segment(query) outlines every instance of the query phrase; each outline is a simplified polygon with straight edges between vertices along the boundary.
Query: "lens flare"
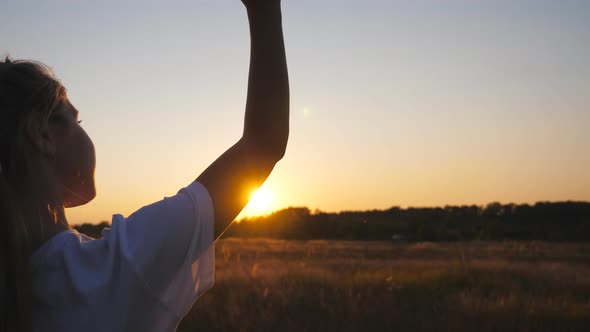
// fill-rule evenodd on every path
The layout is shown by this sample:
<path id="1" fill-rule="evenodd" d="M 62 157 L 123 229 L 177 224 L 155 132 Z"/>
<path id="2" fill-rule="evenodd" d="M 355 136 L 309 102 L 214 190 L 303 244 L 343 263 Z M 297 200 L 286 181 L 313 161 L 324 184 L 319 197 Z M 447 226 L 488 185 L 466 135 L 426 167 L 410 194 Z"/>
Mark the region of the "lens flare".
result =
<path id="1" fill-rule="evenodd" d="M 270 212 L 271 207 L 273 200 L 273 195 L 271 191 L 264 187 L 261 188 L 251 193 L 249 202 L 245 209 L 246 214 L 252 216 L 265 214 Z"/>

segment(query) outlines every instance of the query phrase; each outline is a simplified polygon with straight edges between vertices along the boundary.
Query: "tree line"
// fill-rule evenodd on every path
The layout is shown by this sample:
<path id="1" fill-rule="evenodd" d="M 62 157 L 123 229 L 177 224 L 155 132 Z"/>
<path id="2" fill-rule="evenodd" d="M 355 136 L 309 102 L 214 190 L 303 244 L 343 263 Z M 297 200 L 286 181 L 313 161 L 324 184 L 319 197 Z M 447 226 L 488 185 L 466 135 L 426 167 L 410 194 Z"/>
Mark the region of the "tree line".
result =
<path id="1" fill-rule="evenodd" d="M 477 240 L 532 240 L 555 241 L 590 241 L 590 202 L 568 202 L 539 202 L 533 205 L 491 203 L 484 206 L 472 205 L 417 208 L 413 207 L 407 208 L 393 207 L 384 210 L 348 211 L 329 213 L 317 210 L 312 212 L 308 207 L 292 207 L 277 211 L 268 215 L 243 219 L 232 225 L 223 237 L 260 237 L 302 240 L 321 239 L 407 241 L 454 241 Z M 79 231 L 95 238 L 100 238 L 101 229 L 110 225 L 106 222 L 99 224 L 85 224 L 73 226 Z"/>

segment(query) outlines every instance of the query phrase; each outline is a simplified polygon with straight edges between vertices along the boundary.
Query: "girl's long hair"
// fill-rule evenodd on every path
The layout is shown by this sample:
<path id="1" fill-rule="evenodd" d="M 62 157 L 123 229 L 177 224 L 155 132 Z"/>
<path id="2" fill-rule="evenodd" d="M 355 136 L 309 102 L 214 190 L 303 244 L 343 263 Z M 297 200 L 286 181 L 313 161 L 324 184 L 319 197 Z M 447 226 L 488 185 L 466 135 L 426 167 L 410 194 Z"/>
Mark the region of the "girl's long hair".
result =
<path id="1" fill-rule="evenodd" d="M 56 108 L 65 98 L 65 89 L 55 77 L 50 69 L 41 63 L 30 61 L 12 61 L 7 57 L 4 61 L 0 60 L 0 251 L 0 331 L 31 331 L 31 303 L 32 299 L 29 260 L 34 249 L 30 223 L 25 222 L 25 212 L 39 205 L 33 185 L 36 175 L 31 170 L 30 146 L 25 134 L 25 126 L 31 112 L 41 112 L 49 117 Z"/>

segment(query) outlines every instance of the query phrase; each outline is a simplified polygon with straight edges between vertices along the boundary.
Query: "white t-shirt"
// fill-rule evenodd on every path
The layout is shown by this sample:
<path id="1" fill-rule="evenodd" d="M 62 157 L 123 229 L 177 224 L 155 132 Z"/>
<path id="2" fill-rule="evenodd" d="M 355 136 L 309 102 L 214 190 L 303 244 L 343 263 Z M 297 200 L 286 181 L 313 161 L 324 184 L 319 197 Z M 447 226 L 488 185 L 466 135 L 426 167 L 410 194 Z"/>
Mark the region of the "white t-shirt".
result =
<path id="1" fill-rule="evenodd" d="M 160 201 L 144 207 L 125 218 L 121 215 L 113 215 L 111 228 L 105 228 L 102 232 L 103 239 L 93 239 L 72 229 L 62 231 L 43 244 L 31 257 L 32 289 L 34 297 L 33 310 L 33 331 L 175 331 L 180 321 L 188 312 L 198 297 L 213 286 L 214 274 L 213 204 L 207 189 L 201 184 L 195 181 L 172 197 L 167 197 Z"/>

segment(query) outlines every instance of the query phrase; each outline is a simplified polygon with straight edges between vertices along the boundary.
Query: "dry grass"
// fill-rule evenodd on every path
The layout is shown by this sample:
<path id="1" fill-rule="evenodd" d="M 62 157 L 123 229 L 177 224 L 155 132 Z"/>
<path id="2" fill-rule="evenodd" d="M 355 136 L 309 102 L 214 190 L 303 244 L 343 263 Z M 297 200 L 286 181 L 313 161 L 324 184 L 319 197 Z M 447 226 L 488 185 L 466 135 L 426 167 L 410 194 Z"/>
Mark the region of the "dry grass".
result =
<path id="1" fill-rule="evenodd" d="M 533 242 L 436 244 L 432 243 L 398 244 L 370 242 L 322 241 L 290 241 L 259 239 L 227 239 L 218 243 L 216 249 L 216 279 L 214 288 L 200 298 L 179 327 L 179 331 L 457 331 L 586 331 L 590 328 L 590 244 L 560 244 Z"/>

